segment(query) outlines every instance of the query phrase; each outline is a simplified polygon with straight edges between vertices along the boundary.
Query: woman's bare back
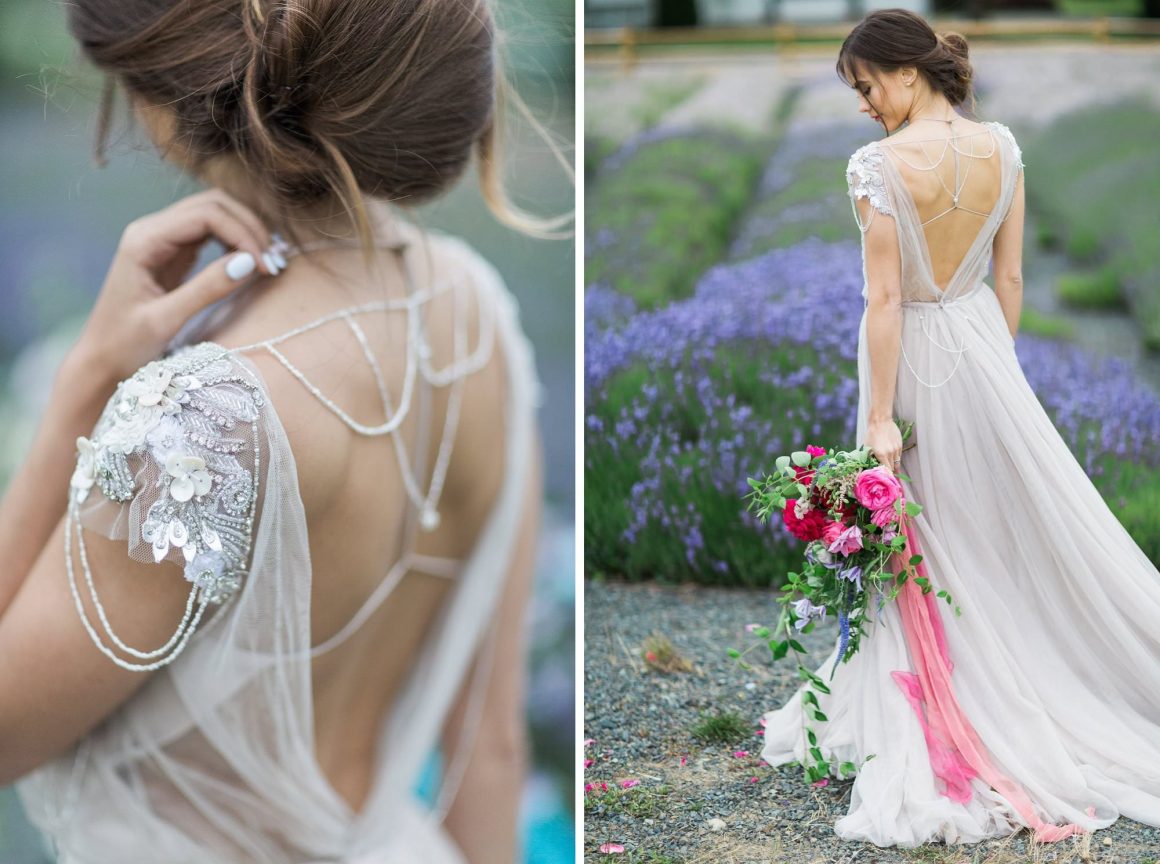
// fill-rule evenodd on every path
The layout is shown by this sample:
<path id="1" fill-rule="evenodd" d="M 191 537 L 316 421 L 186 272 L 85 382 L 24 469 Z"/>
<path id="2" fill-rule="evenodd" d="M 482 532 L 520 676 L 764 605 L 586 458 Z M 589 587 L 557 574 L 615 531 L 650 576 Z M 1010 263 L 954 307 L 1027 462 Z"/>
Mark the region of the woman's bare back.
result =
<path id="1" fill-rule="evenodd" d="M 383 718 L 393 707 L 432 622 L 456 583 L 456 569 L 470 554 L 503 485 L 508 369 L 500 340 L 482 346 L 487 362 L 466 378 L 446 446 L 450 447 L 443 487 L 437 503 L 439 525 L 429 532 L 418 526 L 417 509 L 406 491 L 399 456 L 390 435 L 368 436 L 353 431 L 270 354 L 259 350 L 246 354 L 261 371 L 295 457 L 299 487 L 308 526 L 313 577 L 311 597 L 312 644 L 317 647 L 340 634 L 404 554 L 415 554 L 415 566 L 403 570 L 389 597 L 345 640 L 312 661 L 316 755 L 323 773 L 353 810 L 359 810 L 370 792 Z M 374 280 L 365 273 L 357 250 L 326 250 L 317 254 L 330 272 L 301 255 L 283 274 L 260 284 L 245 311 L 214 332 L 213 340 L 229 348 L 265 339 L 348 306 L 406 297 L 405 277 L 390 251 L 379 250 L 383 274 Z M 374 425 L 386 422 L 375 376 L 348 324 L 338 319 L 280 344 L 277 348 L 324 394 L 361 424 Z M 477 351 L 485 337 L 488 296 L 480 294 L 469 264 L 444 243 L 433 242 L 430 261 L 417 232 L 406 253 L 418 289 L 453 281 L 468 290 L 445 290 L 420 306 L 434 369 L 453 362 L 456 318 L 465 326 L 467 355 Z M 450 405 L 450 386 L 431 387 L 418 375 L 399 432 L 408 459 L 426 451 L 413 480 L 424 494 L 434 473 Z M 356 316 L 377 361 L 395 412 L 403 405 L 408 337 L 405 312 L 381 311 Z M 420 387 L 430 396 L 429 415 L 421 427 Z M 529 487 L 524 508 L 538 508 L 538 490 Z"/>
<path id="2" fill-rule="evenodd" d="M 917 122 L 880 142 L 901 176 L 921 220 L 935 285 L 944 290 L 969 251 L 1001 193 L 1002 178 L 998 139 L 987 125 L 956 117 L 952 124 L 931 121 Z"/>

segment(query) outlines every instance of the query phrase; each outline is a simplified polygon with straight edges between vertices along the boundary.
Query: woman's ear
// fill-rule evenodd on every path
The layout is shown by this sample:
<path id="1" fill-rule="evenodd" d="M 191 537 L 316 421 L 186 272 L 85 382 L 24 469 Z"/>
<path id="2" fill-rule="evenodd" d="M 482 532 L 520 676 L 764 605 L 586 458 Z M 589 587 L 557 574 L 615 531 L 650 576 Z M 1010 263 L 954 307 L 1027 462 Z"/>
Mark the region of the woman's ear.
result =
<path id="1" fill-rule="evenodd" d="M 138 121 L 145 129 L 160 156 L 184 171 L 189 167 L 188 153 L 176 142 L 175 129 L 176 116 L 174 110 L 163 105 L 154 105 L 137 96 L 131 96 L 133 112 Z"/>
<path id="2" fill-rule="evenodd" d="M 917 67 L 913 66 L 904 66 L 898 70 L 901 82 L 908 87 L 913 86 L 917 79 L 918 75 Z"/>

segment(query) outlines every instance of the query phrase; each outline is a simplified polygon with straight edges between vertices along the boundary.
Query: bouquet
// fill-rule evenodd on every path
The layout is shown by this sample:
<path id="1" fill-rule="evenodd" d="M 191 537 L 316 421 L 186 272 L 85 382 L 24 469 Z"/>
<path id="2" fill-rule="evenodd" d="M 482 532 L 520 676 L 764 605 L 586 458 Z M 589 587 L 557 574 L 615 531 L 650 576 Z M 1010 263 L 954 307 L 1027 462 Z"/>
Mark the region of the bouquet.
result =
<path id="1" fill-rule="evenodd" d="M 902 521 L 921 512 L 921 504 L 906 499 L 900 480 L 910 478 L 890 473 L 865 446 L 849 452 L 810 446 L 775 460 L 776 472 L 758 479 L 750 478 L 749 508 L 764 522 L 776 511 L 794 536 L 806 544 L 801 572 L 790 572 L 777 600 L 782 607 L 776 628 L 758 627 L 751 631 L 768 645 L 775 661 L 786 657 L 791 648 L 797 655 L 807 653 L 794 635 L 809 632 L 830 613 L 839 621 L 839 653 L 829 675 L 831 682 L 839 662 L 847 662 L 858 649 L 863 633 L 876 620 L 870 616 L 871 596 L 875 598 L 876 615 L 880 615 L 885 600 L 895 598 L 909 577 L 927 594 L 933 589 L 927 578 L 913 575 L 923 556 L 913 555 L 899 565 L 898 558 L 908 546 Z M 832 692 L 821 677 L 798 661 L 798 675 L 810 685 L 802 695 L 803 712 L 819 722 L 827 720 L 812 689 L 825 694 Z M 814 763 L 806 767 L 806 779 L 815 783 L 830 774 L 830 766 L 822 757 L 814 731 L 806 729 Z M 742 658 L 744 653 L 730 647 L 727 652 L 746 669 L 752 668 Z M 904 444 L 913 432 L 913 423 L 899 422 Z M 855 772 L 852 762 L 838 765 L 837 776 Z M 936 595 L 953 605 L 950 593 L 941 589 Z"/>

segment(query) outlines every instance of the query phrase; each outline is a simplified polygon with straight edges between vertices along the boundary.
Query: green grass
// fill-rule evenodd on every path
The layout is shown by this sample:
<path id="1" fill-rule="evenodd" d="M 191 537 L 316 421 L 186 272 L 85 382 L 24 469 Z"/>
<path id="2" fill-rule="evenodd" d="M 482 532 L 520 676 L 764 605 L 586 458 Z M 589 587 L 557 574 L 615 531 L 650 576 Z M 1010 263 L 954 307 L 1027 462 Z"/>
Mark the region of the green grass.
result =
<path id="1" fill-rule="evenodd" d="M 605 792 L 589 792 L 585 797 L 585 810 L 592 810 L 601 808 L 614 813 L 621 813 L 637 818 L 645 818 L 654 817 L 665 809 L 667 796 L 673 791 L 668 785 L 650 786 L 642 784 L 625 789 L 617 783 L 609 783 L 609 789 Z"/>
<path id="2" fill-rule="evenodd" d="M 710 715 L 705 715 L 689 730 L 692 737 L 711 743 L 734 744 L 747 741 L 752 735 L 752 724 L 736 712 L 725 712 L 720 714 Z"/>
<path id="3" fill-rule="evenodd" d="M 1096 276 L 1062 279 L 1059 288 L 1080 305 L 1107 305 L 1115 293 L 1123 296 L 1141 327 L 1146 345 L 1160 351 L 1160 238 L 1155 229 L 1156 200 L 1160 195 L 1160 161 L 1155 158 L 1154 142 L 1160 138 L 1160 113 L 1143 101 L 1135 101 L 1084 109 L 1068 114 L 1023 140 L 1028 202 L 1035 211 L 1041 226 L 1039 240 L 1056 240 L 1072 260 Z"/>
<path id="4" fill-rule="evenodd" d="M 1137 17 L 1143 14 L 1143 0 L 1057 0 L 1056 5 L 1058 9 L 1066 15 L 1081 17 Z"/>
<path id="5" fill-rule="evenodd" d="M 588 192 L 586 237 L 596 241 L 586 263 L 587 282 L 606 280 L 617 290 L 635 299 L 643 307 L 659 305 L 690 294 L 697 276 L 723 256 L 735 221 L 749 200 L 768 149 L 763 142 L 731 132 L 709 131 L 643 144 L 625 163 L 605 176 Z"/>
<path id="6" fill-rule="evenodd" d="M 1060 275 L 1057 285 L 1058 294 L 1065 303 L 1076 307 L 1092 309 L 1103 309 L 1118 308 L 1124 306 L 1124 299 L 1117 273 L 1110 266 L 1096 271 L 1067 273 Z"/>
<path id="7" fill-rule="evenodd" d="M 1130 487 L 1128 492 L 1117 499 L 1109 499 L 1109 505 L 1122 524 L 1149 559 L 1154 562 L 1160 561 L 1160 477 L 1153 472 L 1141 473 L 1135 476 L 1135 483 Z"/>
<path id="8" fill-rule="evenodd" d="M 1025 305 L 1021 312 L 1019 328 L 1021 332 L 1052 339 L 1069 340 L 1075 337 L 1075 326 L 1070 320 L 1040 312 Z"/>
<path id="9" fill-rule="evenodd" d="M 735 489 L 718 489 L 710 472 L 698 469 L 696 448 L 679 456 L 673 470 L 666 471 L 661 496 L 681 508 L 693 500 L 700 516 L 704 560 L 724 560 L 729 568 L 724 572 L 687 559 L 684 547 L 656 520 L 649 522 L 629 544 L 622 537 L 630 522 L 630 507 L 636 496 L 634 485 L 642 479 L 641 464 L 648 455 L 636 442 L 622 442 L 615 452 L 605 435 L 589 437 L 585 451 L 585 571 L 601 571 L 634 581 L 652 579 L 667 583 L 696 582 L 707 584 L 777 587 L 801 559 L 801 550 L 775 540 L 769 532 L 756 532 L 740 519 L 747 504 Z M 819 354 L 809 345 L 772 345 L 764 343 L 736 343 L 717 348 L 715 363 L 708 371 L 714 390 L 733 393 L 739 405 L 749 405 L 766 417 L 812 416 L 816 390 L 837 387 L 839 376 L 833 372 L 793 388 L 769 383 L 771 376 L 785 376 L 805 366 L 821 368 Z M 688 382 L 696 376 L 687 362 L 684 370 L 685 386 L 677 388 L 673 369 L 650 370 L 640 363 L 619 372 L 605 385 L 604 396 L 587 410 L 601 419 L 607 429 L 613 428 L 622 409 L 632 415 L 645 382 L 659 389 L 650 414 L 640 421 L 651 429 L 663 424 L 682 442 L 697 443 L 708 420 L 695 390 Z M 842 429 L 824 425 L 818 440 L 838 440 Z M 741 458 L 765 442 L 748 442 L 736 451 Z M 693 469 L 686 480 L 679 479 L 680 469 L 687 464 Z M 842 375 L 856 374 L 851 363 Z"/>
<path id="10" fill-rule="evenodd" d="M 661 81 L 648 85 L 645 89 L 642 100 L 633 112 L 644 130 L 656 126 L 665 114 L 684 102 L 703 87 L 705 82 L 704 76 L 697 76 L 693 78 Z"/>

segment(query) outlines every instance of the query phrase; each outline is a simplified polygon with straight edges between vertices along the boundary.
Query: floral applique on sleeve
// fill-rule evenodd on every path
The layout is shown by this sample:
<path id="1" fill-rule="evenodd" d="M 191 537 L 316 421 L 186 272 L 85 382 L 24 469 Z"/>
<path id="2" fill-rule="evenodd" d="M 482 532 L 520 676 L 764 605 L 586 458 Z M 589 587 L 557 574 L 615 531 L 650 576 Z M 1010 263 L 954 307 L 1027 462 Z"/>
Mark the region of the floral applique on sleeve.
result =
<path id="1" fill-rule="evenodd" d="M 860 228 L 864 232 L 868 230 L 876 211 L 891 217 L 893 213 L 885 185 L 883 160 L 886 158 L 879 147 L 869 144 L 859 148 L 849 159 L 846 174 L 849 192 L 855 216 Z M 868 220 L 863 225 L 855 203 L 860 198 L 866 198 L 872 207 Z"/>
<path id="2" fill-rule="evenodd" d="M 101 623 L 113 644 L 145 663 L 128 663 L 110 650 L 81 609 L 83 622 L 99 648 L 125 668 L 152 669 L 171 662 L 185 645 L 208 604 L 224 605 L 242 586 L 252 545 L 261 464 L 260 421 L 264 398 L 254 378 L 238 360 L 214 343 L 200 343 L 148 364 L 118 386 L 89 437 L 78 437 L 76 467 L 70 483 L 66 558 L 72 590 L 77 591 L 71 547 L 75 529 L 81 567 Z M 191 589 L 186 617 L 164 650 L 141 652 L 124 645 L 109 628 L 97 597 L 85 553 L 82 525 L 113 539 L 127 539 L 129 556 L 141 562 L 170 560 L 181 566 Z"/>

